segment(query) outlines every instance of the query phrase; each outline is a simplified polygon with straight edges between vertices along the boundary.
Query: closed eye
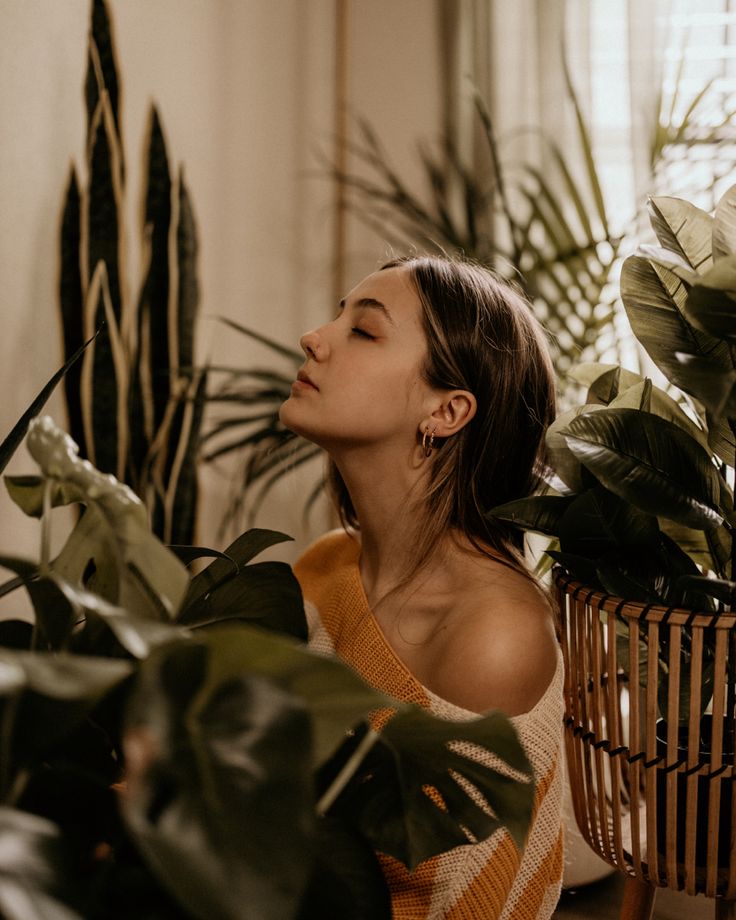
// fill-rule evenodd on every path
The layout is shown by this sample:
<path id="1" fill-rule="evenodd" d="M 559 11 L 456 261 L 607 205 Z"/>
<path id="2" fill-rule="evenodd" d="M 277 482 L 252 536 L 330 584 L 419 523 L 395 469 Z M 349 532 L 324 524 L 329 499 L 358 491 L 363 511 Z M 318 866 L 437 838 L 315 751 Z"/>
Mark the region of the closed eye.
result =
<path id="1" fill-rule="evenodd" d="M 374 340 L 375 336 L 372 335 L 359 327 L 352 327 L 351 332 L 357 336 L 365 338 L 369 340 Z"/>

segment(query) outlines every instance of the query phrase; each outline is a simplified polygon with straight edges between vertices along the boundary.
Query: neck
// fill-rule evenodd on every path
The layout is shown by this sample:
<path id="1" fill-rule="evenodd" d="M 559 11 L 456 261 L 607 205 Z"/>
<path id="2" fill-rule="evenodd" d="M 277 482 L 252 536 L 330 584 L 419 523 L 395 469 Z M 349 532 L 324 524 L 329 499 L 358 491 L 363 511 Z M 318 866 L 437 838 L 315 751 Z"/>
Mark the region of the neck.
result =
<path id="1" fill-rule="evenodd" d="M 429 467 L 420 452 L 414 451 L 401 462 L 384 450 L 354 450 L 343 456 L 333 458 L 349 492 L 360 527 L 361 541 L 360 571 L 369 601 L 374 602 L 401 583 L 414 562 L 413 552 L 424 521 L 422 502 L 429 476 Z"/>

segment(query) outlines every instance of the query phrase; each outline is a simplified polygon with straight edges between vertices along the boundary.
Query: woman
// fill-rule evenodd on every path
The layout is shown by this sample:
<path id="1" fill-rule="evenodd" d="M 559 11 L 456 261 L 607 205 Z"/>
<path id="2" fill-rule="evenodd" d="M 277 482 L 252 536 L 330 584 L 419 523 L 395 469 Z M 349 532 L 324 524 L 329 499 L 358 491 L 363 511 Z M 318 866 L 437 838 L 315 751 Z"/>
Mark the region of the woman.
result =
<path id="1" fill-rule="evenodd" d="M 296 564 L 310 620 L 310 642 L 317 648 L 338 653 L 372 685 L 402 700 L 417 703 L 444 717 L 462 720 L 491 709 L 511 715 L 536 772 L 537 787 L 534 823 L 522 855 L 503 830 L 479 845 L 460 847 L 427 861 L 411 874 L 391 858 L 379 855 L 390 888 L 395 918 L 420 919 L 550 918 L 557 901 L 563 862 L 560 823 L 561 661 L 549 601 L 522 564 L 520 536 L 511 527 L 485 515 L 491 507 L 528 494 L 535 486 L 545 429 L 554 416 L 554 379 L 544 338 L 523 298 L 480 266 L 433 257 L 392 261 L 362 281 L 341 303 L 335 319 L 300 339 L 306 359 L 280 412 L 284 425 L 327 450 L 333 488 L 345 530 L 325 535 Z"/>

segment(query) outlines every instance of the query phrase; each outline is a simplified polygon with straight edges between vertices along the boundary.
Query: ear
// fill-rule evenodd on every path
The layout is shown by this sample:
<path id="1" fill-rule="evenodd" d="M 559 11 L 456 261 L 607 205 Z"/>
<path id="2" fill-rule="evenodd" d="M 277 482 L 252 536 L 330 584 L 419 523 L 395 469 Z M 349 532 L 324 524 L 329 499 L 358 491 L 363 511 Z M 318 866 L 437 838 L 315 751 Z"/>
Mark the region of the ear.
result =
<path id="1" fill-rule="evenodd" d="M 471 421 L 477 411 L 477 401 L 473 394 L 465 390 L 454 390 L 441 393 L 441 401 L 419 427 L 421 431 L 428 430 L 434 433 L 437 438 L 446 438 L 455 434 Z"/>

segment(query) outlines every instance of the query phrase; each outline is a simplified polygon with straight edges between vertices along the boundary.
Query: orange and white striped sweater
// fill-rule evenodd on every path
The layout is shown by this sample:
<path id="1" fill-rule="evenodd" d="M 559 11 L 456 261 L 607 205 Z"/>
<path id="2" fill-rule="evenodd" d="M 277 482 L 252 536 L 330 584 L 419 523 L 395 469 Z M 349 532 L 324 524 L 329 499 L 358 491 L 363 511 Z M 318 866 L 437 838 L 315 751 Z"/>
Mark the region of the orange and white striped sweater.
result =
<path id="1" fill-rule="evenodd" d="M 561 653 L 554 678 L 534 709 L 512 720 L 534 769 L 537 783 L 533 821 L 523 853 L 519 852 L 507 832 L 501 829 L 481 843 L 458 847 L 422 863 L 413 873 L 389 856 L 378 854 L 391 894 L 394 920 L 550 920 L 559 897 L 563 865 L 561 811 L 562 682 L 563 669 Z M 419 705 L 444 719 L 462 721 L 477 716 L 431 693 L 411 673 L 391 649 L 369 607 L 358 569 L 359 544 L 342 530 L 323 536 L 305 552 L 293 568 L 303 590 L 312 649 L 337 655 L 356 670 L 367 683 L 397 699 Z"/>

